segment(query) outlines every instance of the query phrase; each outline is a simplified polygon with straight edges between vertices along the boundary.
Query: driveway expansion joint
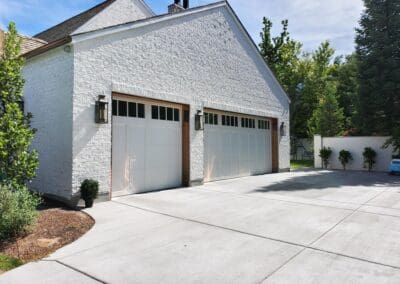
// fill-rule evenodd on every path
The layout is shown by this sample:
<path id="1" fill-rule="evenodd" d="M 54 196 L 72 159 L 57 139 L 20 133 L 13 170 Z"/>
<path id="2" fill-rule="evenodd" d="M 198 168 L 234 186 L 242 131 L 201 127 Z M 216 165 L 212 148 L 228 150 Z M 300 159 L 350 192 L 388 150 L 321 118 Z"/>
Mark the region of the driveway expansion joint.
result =
<path id="1" fill-rule="evenodd" d="M 279 239 L 268 237 L 261 235 L 255 234 L 221 226 L 204 222 L 199 221 L 188 218 L 181 217 L 166 213 L 160 212 L 150 209 L 132 205 L 117 201 L 113 200 L 111 202 L 117 203 L 117 204 L 145 211 L 150 213 L 162 215 L 164 216 L 198 224 L 212 227 L 237 233 L 268 240 L 282 243 L 302 248 L 302 249 L 293 256 L 286 262 L 275 271 L 266 277 L 263 281 L 267 280 L 271 276 L 286 265 L 297 256 L 307 249 L 309 249 L 326 253 L 333 255 L 340 256 L 364 262 L 400 270 L 400 267 L 387 264 L 383 263 L 376 262 L 366 259 L 356 257 L 348 255 L 338 253 L 316 248 L 312 246 L 312 245 L 329 232 L 342 223 L 348 218 L 357 213 L 359 208 L 365 205 L 362 204 L 356 209 L 342 219 L 336 224 L 329 229 L 319 237 L 308 245 L 305 245 Z M 376 197 L 382 193 L 382 192 L 377 195 L 366 202 L 368 202 Z M 359 211 L 363 213 L 365 212 Z"/>
<path id="2" fill-rule="evenodd" d="M 400 267 L 398 267 L 386 264 L 380 263 L 365 259 L 346 255 L 338 253 L 320 249 L 311 246 L 320 240 L 330 232 L 349 218 L 358 212 L 367 213 L 375 215 L 380 215 L 378 214 L 360 211 L 359 210 L 369 202 L 377 197 L 386 191 L 384 190 L 377 194 L 360 205 L 349 214 L 344 217 L 338 222 L 320 236 L 309 244 L 308 246 L 304 246 L 304 248 L 268 275 L 261 283 L 265 282 L 269 278 L 291 262 L 294 259 L 304 251 L 307 249 L 310 249 L 326 253 L 332 254 L 357 260 L 369 263 L 388 267 L 400 270 Z"/>
<path id="3" fill-rule="evenodd" d="M 42 260 L 39 261 L 41 262 L 54 262 L 59 264 L 67 268 L 85 276 L 97 282 L 104 284 L 109 284 L 109 283 L 99 279 L 85 272 L 74 267 L 64 263 L 58 260 L 46 259 Z"/>

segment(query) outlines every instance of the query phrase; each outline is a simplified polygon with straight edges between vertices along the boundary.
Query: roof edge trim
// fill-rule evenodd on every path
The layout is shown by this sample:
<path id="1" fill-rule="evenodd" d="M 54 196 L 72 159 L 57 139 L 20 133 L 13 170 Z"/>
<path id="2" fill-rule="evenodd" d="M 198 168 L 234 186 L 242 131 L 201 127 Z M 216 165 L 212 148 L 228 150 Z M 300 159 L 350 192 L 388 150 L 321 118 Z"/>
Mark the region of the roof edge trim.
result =
<path id="1" fill-rule="evenodd" d="M 50 43 L 46 45 L 42 46 L 31 51 L 22 55 L 24 57 L 27 59 L 29 59 L 41 54 L 42 54 L 50 50 L 61 46 L 71 42 L 72 40 L 73 39 L 69 36 L 66 37 L 61 39 Z"/>
<path id="2" fill-rule="evenodd" d="M 193 8 L 180 12 L 172 14 L 168 13 L 156 16 L 151 18 L 147 18 L 131 22 L 125 23 L 103 28 L 96 30 L 85 32 L 72 35 L 72 43 L 76 43 L 82 41 L 99 37 L 118 32 L 122 32 L 130 29 L 148 25 L 172 19 L 183 17 L 189 15 L 195 14 L 220 7 L 226 6 L 227 2 L 225 1 L 221 1 L 213 3 Z"/>

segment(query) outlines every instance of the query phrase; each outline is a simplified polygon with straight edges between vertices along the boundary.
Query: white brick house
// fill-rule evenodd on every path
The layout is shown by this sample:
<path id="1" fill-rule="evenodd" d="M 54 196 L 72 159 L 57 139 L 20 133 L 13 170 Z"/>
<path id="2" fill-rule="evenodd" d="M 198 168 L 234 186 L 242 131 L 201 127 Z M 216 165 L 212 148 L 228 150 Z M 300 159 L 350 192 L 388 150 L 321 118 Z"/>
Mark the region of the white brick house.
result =
<path id="1" fill-rule="evenodd" d="M 85 178 L 98 179 L 102 194 L 127 194 L 167 188 L 196 185 L 208 181 L 288 170 L 290 161 L 289 138 L 289 99 L 260 55 L 256 46 L 228 3 L 224 1 L 200 7 L 185 9 L 177 4 L 170 7 L 170 13 L 156 17 L 142 0 L 109 0 L 36 36 L 49 43 L 26 54 L 27 61 L 24 71 L 26 82 L 24 94 L 26 110 L 34 114 L 33 124 L 38 131 L 34 146 L 40 154 L 40 168 L 31 188 L 73 203 L 79 196 L 79 185 Z M 100 100 L 109 103 L 107 124 L 95 123 L 95 103 Z M 196 130 L 196 120 L 204 113 L 204 129 Z"/>

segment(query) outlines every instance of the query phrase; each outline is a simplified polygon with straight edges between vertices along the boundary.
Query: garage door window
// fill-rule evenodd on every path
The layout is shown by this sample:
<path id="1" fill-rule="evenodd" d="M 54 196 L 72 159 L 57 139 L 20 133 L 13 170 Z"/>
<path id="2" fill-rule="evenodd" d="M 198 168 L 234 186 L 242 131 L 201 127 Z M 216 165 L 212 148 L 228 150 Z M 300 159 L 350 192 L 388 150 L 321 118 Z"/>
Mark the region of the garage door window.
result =
<path id="1" fill-rule="evenodd" d="M 136 117 L 137 115 L 137 104 L 135 103 L 129 102 L 128 105 L 128 116 L 131 117 Z"/>
<path id="2" fill-rule="evenodd" d="M 238 118 L 239 117 L 233 116 L 222 115 L 222 125 L 226 126 L 237 127 L 238 127 Z"/>
<path id="3" fill-rule="evenodd" d="M 241 126 L 244 128 L 253 128 L 254 130 L 255 126 L 255 119 L 245 118 L 241 118 Z"/>
<path id="4" fill-rule="evenodd" d="M 113 116 L 117 116 L 118 112 L 117 108 L 118 102 L 117 100 L 112 100 L 112 114 Z"/>
<path id="5" fill-rule="evenodd" d="M 218 116 L 217 114 L 209 113 L 205 112 L 204 114 L 205 120 L 205 124 L 218 125 Z"/>
<path id="6" fill-rule="evenodd" d="M 163 120 L 173 121 L 178 122 L 180 121 L 180 114 L 179 109 L 161 106 L 152 105 L 151 109 L 152 111 L 152 119 Z"/>
<path id="7" fill-rule="evenodd" d="M 269 130 L 270 128 L 270 121 L 266 120 L 258 120 L 258 128 L 260 129 L 264 129 Z"/>
<path id="8" fill-rule="evenodd" d="M 159 118 L 159 114 L 158 110 L 159 110 L 158 106 L 154 106 L 153 104 L 152 109 L 152 119 L 157 119 Z"/>
<path id="9" fill-rule="evenodd" d="M 127 116 L 127 102 L 125 101 L 118 101 L 118 116 L 125 116 L 123 117 Z"/>
<path id="10" fill-rule="evenodd" d="M 141 104 L 119 100 L 113 100 L 112 103 L 112 115 L 114 116 L 129 117 L 134 117 L 145 118 L 145 109 L 144 104 Z"/>
<path id="11" fill-rule="evenodd" d="M 179 122 L 180 120 L 180 118 L 179 109 L 174 109 L 174 121 Z"/>

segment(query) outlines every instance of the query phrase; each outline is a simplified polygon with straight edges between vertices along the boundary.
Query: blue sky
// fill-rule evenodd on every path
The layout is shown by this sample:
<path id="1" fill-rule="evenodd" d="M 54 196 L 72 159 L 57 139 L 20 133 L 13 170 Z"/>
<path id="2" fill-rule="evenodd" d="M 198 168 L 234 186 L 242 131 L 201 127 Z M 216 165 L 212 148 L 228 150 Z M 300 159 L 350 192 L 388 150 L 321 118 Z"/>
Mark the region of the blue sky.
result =
<path id="1" fill-rule="evenodd" d="M 259 43 L 259 36 L 263 16 L 267 16 L 275 22 L 274 32 L 279 33 L 279 24 L 282 19 L 289 19 L 289 30 L 293 38 L 303 42 L 305 49 L 309 51 L 315 49 L 324 40 L 330 40 L 333 46 L 337 50 L 337 54 L 350 54 L 354 49 L 354 29 L 357 25 L 363 7 L 362 0 L 230 0 L 231 4 L 256 42 Z M 15 21 L 20 32 L 26 35 L 33 35 L 74 15 L 99 3 L 104 0 L 0 0 L 0 27 L 4 28 L 10 20 Z M 158 14 L 166 12 L 166 7 L 174 0 L 146 0 L 150 7 Z M 215 1 L 205 0 L 191 0 L 189 5 L 194 6 L 206 4 Z"/>

